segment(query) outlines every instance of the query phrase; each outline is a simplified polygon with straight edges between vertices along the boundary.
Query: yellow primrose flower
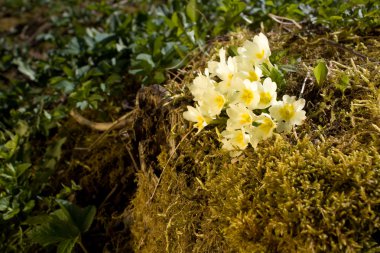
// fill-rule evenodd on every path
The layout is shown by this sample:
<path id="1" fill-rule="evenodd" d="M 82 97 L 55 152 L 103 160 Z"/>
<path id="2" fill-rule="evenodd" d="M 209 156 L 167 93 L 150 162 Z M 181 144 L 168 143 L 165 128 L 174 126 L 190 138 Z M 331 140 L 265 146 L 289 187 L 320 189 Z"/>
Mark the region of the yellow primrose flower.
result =
<path id="1" fill-rule="evenodd" d="M 234 57 L 228 57 L 227 62 L 226 59 L 226 51 L 222 48 L 219 52 L 219 56 L 220 60 L 219 62 L 215 61 L 209 61 L 208 64 L 208 69 L 210 73 L 211 74 L 218 77 L 221 81 L 218 85 L 218 90 L 224 94 L 227 94 L 232 92 L 234 88 L 234 84 L 240 80 L 236 80 L 236 75 L 238 71 L 238 67 L 237 65 L 236 58 Z"/>
<path id="2" fill-rule="evenodd" d="M 264 113 L 260 114 L 262 115 L 257 116 L 254 122 L 260 125 L 256 126 L 251 125 L 248 129 L 247 127 L 247 131 L 250 135 L 250 143 L 255 149 L 257 146 L 258 142 L 259 142 L 268 138 L 272 136 L 273 134 L 274 129 L 276 128 L 276 124 L 268 114 Z"/>
<path id="3" fill-rule="evenodd" d="M 219 62 L 215 61 L 209 61 L 208 64 L 208 69 L 210 73 L 211 74 L 215 76 L 216 75 L 222 80 L 226 80 L 231 79 L 233 75 L 238 71 L 237 66 L 236 59 L 233 57 L 228 57 L 228 59 L 226 62 L 226 50 L 222 48 L 219 51 L 219 57 L 220 61 Z"/>
<path id="4" fill-rule="evenodd" d="M 270 79 L 269 77 L 264 80 L 263 84 L 259 83 L 258 86 L 258 91 L 260 95 L 260 100 L 257 106 L 258 109 L 263 109 L 267 108 L 273 104 L 276 100 L 277 96 L 277 91 L 276 93 L 277 86 L 275 82 L 272 82 L 271 77 Z"/>
<path id="5" fill-rule="evenodd" d="M 267 61 L 268 60 L 271 53 L 269 46 L 269 43 L 267 38 L 263 33 L 259 33 L 261 34 L 254 36 L 253 40 L 252 41 L 246 40 L 248 41 L 244 42 L 243 47 L 238 48 L 238 53 L 245 58 L 246 58 L 252 63 L 256 65 L 257 64 L 261 64 Z"/>
<path id="6" fill-rule="evenodd" d="M 305 105 L 305 100 L 303 99 L 296 100 L 296 97 L 294 96 L 291 97 L 287 95 L 283 95 L 283 101 L 278 101 L 269 108 L 270 115 L 276 120 L 278 124 L 277 129 L 278 132 L 286 132 L 284 133 L 290 132 L 294 125 L 301 125 L 306 116 L 305 117 L 306 111 L 302 110 Z"/>
<path id="7" fill-rule="evenodd" d="M 250 81 L 246 79 L 238 88 L 237 86 L 237 93 L 235 94 L 234 103 L 241 103 L 245 105 L 248 109 L 256 109 L 258 104 L 260 100 L 260 95 L 258 91 L 258 86 L 259 82 L 250 82 Z"/>
<path id="8" fill-rule="evenodd" d="M 230 131 L 228 130 L 223 131 L 221 134 L 224 138 L 221 142 L 223 143 L 223 149 L 231 151 L 234 150 L 243 150 L 248 146 L 249 140 L 249 135 L 245 133 L 244 129 L 242 127 L 242 129 Z"/>
<path id="9" fill-rule="evenodd" d="M 183 113 L 183 117 L 187 120 L 193 122 L 195 122 L 194 127 L 198 128 L 198 132 L 202 130 L 205 126 L 207 126 L 211 119 L 208 117 L 203 116 L 203 115 L 200 108 L 198 106 L 195 108 L 191 106 L 187 106 L 188 111 L 186 111 Z"/>
<path id="10" fill-rule="evenodd" d="M 214 90 L 215 86 L 214 85 L 214 81 L 210 79 L 210 78 L 207 74 L 205 75 L 199 74 L 193 81 L 193 82 L 189 87 L 189 89 L 193 96 L 195 101 L 199 101 L 203 100 L 204 96 L 204 94 L 207 94 L 210 90 Z"/>
<path id="11" fill-rule="evenodd" d="M 240 129 L 245 126 L 251 125 L 255 117 L 254 113 L 250 110 L 246 109 L 248 108 L 242 104 L 238 103 L 240 104 L 233 105 L 235 104 L 231 104 L 229 108 L 225 111 L 229 117 L 227 121 L 227 130 L 231 130 Z"/>
<path id="12" fill-rule="evenodd" d="M 200 109 L 208 116 L 212 118 L 220 114 L 225 105 L 226 101 L 225 97 L 219 92 L 214 90 L 207 90 L 203 95 L 202 99 L 203 100 L 199 101 Z"/>
<path id="13" fill-rule="evenodd" d="M 239 71 L 237 74 L 237 76 L 244 80 L 247 79 L 252 82 L 256 81 L 260 81 L 260 78 L 263 76 L 261 68 L 257 65 L 256 66 L 251 63 L 248 59 L 241 56 L 237 56 L 236 59 L 238 66 Z"/>

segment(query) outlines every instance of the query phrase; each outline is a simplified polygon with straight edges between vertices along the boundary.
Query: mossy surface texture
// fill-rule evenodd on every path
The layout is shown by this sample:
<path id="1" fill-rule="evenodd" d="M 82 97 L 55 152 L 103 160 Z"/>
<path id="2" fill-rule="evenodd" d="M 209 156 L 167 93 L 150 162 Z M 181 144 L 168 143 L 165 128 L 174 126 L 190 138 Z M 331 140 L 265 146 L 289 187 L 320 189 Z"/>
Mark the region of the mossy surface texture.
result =
<path id="1" fill-rule="evenodd" d="M 213 127 L 209 127 L 198 134 L 194 132 L 181 139 L 190 129 L 183 128 L 185 123 L 180 121 L 168 125 L 169 135 L 176 140 L 177 149 L 173 149 L 173 145 L 162 145 L 160 155 L 145 169 L 137 172 L 137 189 L 132 201 L 131 214 L 133 222 L 131 228 L 133 238 L 131 245 L 136 252 L 380 252 L 380 157 L 379 153 L 380 111 L 379 37 L 369 36 L 365 38 L 339 33 L 332 35 L 305 35 L 276 31 L 267 34 L 278 64 L 292 64 L 296 70 L 285 74 L 286 84 L 280 92 L 305 98 L 307 121 L 290 135 L 278 135 L 260 144 L 256 150 L 248 149 L 239 157 L 231 158 L 228 153 L 222 151 Z M 313 76 L 312 71 L 318 59 L 324 59 L 329 70 L 327 80 L 318 85 Z M 180 102 L 183 109 L 191 100 Z M 232 44 L 236 36 L 231 38 Z M 186 83 L 176 83 L 180 86 Z"/>

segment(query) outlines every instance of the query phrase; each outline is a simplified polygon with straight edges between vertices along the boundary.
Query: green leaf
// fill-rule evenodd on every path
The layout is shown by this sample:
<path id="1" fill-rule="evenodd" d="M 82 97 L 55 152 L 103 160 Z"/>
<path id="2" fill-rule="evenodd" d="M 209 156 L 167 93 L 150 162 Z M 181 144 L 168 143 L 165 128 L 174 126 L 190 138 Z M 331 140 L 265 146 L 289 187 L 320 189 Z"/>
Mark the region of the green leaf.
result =
<path id="1" fill-rule="evenodd" d="M 191 21 L 195 23 L 197 20 L 197 15 L 196 4 L 196 0 L 190 0 L 187 5 L 186 8 L 186 13 L 188 17 L 189 17 Z"/>
<path id="2" fill-rule="evenodd" d="M 22 211 L 25 212 L 31 211 L 34 207 L 35 205 L 35 200 L 31 200 L 27 202 Z"/>
<path id="3" fill-rule="evenodd" d="M 73 83 L 65 78 L 60 76 L 56 77 L 54 77 L 49 80 L 49 84 L 53 86 L 58 89 L 62 90 L 64 93 L 68 94 L 73 91 L 74 87 L 74 83 Z"/>
<path id="4" fill-rule="evenodd" d="M 166 79 L 164 73 L 161 71 L 156 71 L 154 74 L 154 78 L 155 82 L 159 84 L 164 82 Z"/>
<path id="5" fill-rule="evenodd" d="M 4 211 L 9 207 L 11 196 L 6 196 L 8 197 L 4 197 L 0 198 L 0 211 Z"/>
<path id="6" fill-rule="evenodd" d="M 38 174 L 38 180 L 40 180 L 40 182 L 44 182 L 50 175 L 50 174 L 55 167 L 57 163 L 60 159 L 61 158 L 62 146 L 65 142 L 66 141 L 66 137 L 65 137 L 58 140 L 54 143 L 49 146 L 48 147 L 45 153 L 44 157 L 44 161 L 42 167 L 49 170 L 42 170 L 37 172 Z"/>
<path id="7" fill-rule="evenodd" d="M 152 56 L 148 54 L 143 53 L 136 56 L 137 61 L 138 60 L 143 61 L 149 64 L 151 68 L 154 68 L 155 67 L 155 63 L 153 61 Z"/>
<path id="8" fill-rule="evenodd" d="M 21 163 L 23 164 L 19 164 L 15 167 L 16 175 L 17 178 L 23 174 L 29 167 L 30 169 L 31 164 L 29 163 Z"/>
<path id="9" fill-rule="evenodd" d="M 262 69 L 264 76 L 270 77 L 272 80 L 272 81 L 276 83 L 279 90 L 281 90 L 285 87 L 286 83 L 284 76 L 284 74 L 280 71 L 276 65 L 272 66 L 267 65 L 269 64 L 264 63 L 263 65 L 262 63 Z"/>
<path id="10" fill-rule="evenodd" d="M 83 233 L 87 231 L 90 227 L 92 223 L 96 213 L 96 208 L 93 206 L 88 206 L 84 208 L 81 208 L 75 205 L 68 201 L 58 199 L 57 202 L 65 213 L 67 217 L 69 217 L 79 230 Z"/>
<path id="11" fill-rule="evenodd" d="M 348 87 L 349 89 L 350 84 L 350 80 L 348 75 L 343 73 L 340 77 L 338 81 L 339 82 L 335 84 L 335 87 L 341 91 L 343 94 L 344 92 Z"/>
<path id="12" fill-rule="evenodd" d="M 28 123 L 26 121 L 22 120 L 18 120 L 15 130 L 16 135 L 22 137 L 26 135 L 27 135 L 29 128 Z"/>
<path id="13" fill-rule="evenodd" d="M 326 62 L 320 61 L 314 69 L 313 72 L 318 84 L 320 85 L 326 80 L 328 72 L 328 69 L 325 63 Z"/>
<path id="14" fill-rule="evenodd" d="M 3 214 L 3 218 L 4 220 L 8 220 L 13 218 L 15 216 L 20 212 L 20 208 L 16 207 L 18 208 L 11 209 L 7 212 Z"/>
<path id="15" fill-rule="evenodd" d="M 11 135 L 11 139 L 8 141 L 2 146 L 0 146 L 0 158 L 8 160 L 13 156 L 16 151 L 18 147 L 19 140 L 19 136 L 17 135 Z"/>
<path id="16" fill-rule="evenodd" d="M 43 215 L 33 216 L 27 218 L 26 221 L 23 222 L 23 224 L 32 225 L 38 225 L 45 224 L 50 218 L 50 216 L 46 214 Z"/>
<path id="17" fill-rule="evenodd" d="M 46 246 L 52 244 L 63 242 L 63 241 L 76 239 L 80 234 L 79 229 L 75 226 L 62 209 L 58 209 L 60 210 L 55 211 L 49 215 L 41 225 L 35 227 L 28 233 L 28 237 L 33 241 L 42 245 L 42 246 Z"/>
<path id="18" fill-rule="evenodd" d="M 14 65 L 15 63 L 18 67 L 18 70 L 23 74 L 27 76 L 30 80 L 35 81 L 36 79 L 36 75 L 35 71 L 31 69 L 32 68 L 20 59 L 19 58 L 14 60 Z"/>
<path id="19" fill-rule="evenodd" d="M 75 237 L 77 238 L 69 239 L 65 240 L 59 243 L 57 250 L 57 253 L 71 253 L 75 245 L 78 240 L 79 237 Z"/>

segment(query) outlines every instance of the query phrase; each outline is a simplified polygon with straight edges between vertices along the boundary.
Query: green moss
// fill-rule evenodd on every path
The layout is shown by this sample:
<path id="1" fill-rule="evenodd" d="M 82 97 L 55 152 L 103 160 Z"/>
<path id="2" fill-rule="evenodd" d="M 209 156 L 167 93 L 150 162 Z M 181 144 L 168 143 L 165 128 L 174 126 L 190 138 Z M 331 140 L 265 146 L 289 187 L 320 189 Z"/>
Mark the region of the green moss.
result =
<path id="1" fill-rule="evenodd" d="M 248 149 L 238 158 L 232 158 L 221 150 L 214 130 L 210 128 L 184 139 L 177 148 L 175 156 L 171 157 L 172 150 L 163 146 L 157 163 L 150 170 L 140 171 L 137 175 L 138 188 L 132 203 L 132 213 L 134 222 L 132 226 L 133 244 L 136 252 L 374 252 L 380 249 L 378 236 L 380 229 L 380 187 L 379 122 L 380 102 L 379 83 L 380 78 L 377 63 L 367 62 L 344 52 L 340 53 L 333 49 L 324 50 L 325 45 L 300 43 L 301 39 L 272 35 L 276 50 L 287 47 L 291 56 L 302 52 L 306 66 L 298 65 L 298 73 L 287 73 L 287 85 L 283 93 L 298 95 L 307 72 L 311 70 L 315 60 L 323 57 L 330 64 L 328 79 L 322 87 L 316 85 L 312 78 L 308 81 L 302 96 L 308 101 L 306 108 L 308 118 L 304 125 L 297 128 L 297 135 L 278 135 L 260 144 L 257 150 Z M 348 84 L 343 91 L 337 84 L 343 75 L 348 75 Z M 180 123 L 170 129 L 183 137 L 186 131 Z M 377 52 L 367 50 L 367 54 L 373 58 Z M 160 181 L 152 200 L 152 195 L 161 175 Z M 329 62 L 330 58 L 346 67 Z"/>
<path id="2" fill-rule="evenodd" d="M 137 247 L 138 252 L 162 252 L 165 248 L 170 252 L 189 251 L 194 248 L 203 253 L 215 248 L 219 252 L 301 252 L 312 250 L 319 252 L 330 252 L 367 250 L 373 245 L 377 244 L 372 237 L 379 229 L 380 167 L 380 156 L 376 148 L 354 141 L 342 149 L 334 147 L 338 141 L 333 138 L 315 145 L 307 136 L 294 145 L 287 140 L 279 136 L 274 140 L 266 143 L 255 152 L 248 153 L 231 164 L 227 156 L 221 156 L 217 148 L 209 153 L 195 151 L 200 147 L 182 148 L 176 165 L 165 173 L 153 202 L 147 203 L 156 181 L 148 179 L 152 177 L 140 172 L 138 193 L 133 201 L 135 218 L 133 233 L 144 242 Z M 179 166 L 183 171 L 176 171 Z"/>

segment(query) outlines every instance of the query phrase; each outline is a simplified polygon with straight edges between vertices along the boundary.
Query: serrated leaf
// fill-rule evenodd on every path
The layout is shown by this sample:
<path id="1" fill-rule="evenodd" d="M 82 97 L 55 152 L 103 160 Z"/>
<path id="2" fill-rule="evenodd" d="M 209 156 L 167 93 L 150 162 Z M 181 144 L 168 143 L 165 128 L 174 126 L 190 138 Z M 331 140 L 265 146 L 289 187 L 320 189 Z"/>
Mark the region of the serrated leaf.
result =
<path id="1" fill-rule="evenodd" d="M 320 85 L 326 80 L 328 72 L 328 69 L 325 63 L 326 62 L 320 61 L 314 69 L 313 72 L 317 82 Z"/>
<path id="2" fill-rule="evenodd" d="M 195 23 L 197 20 L 197 15 L 196 4 L 196 0 L 190 0 L 186 6 L 186 14 L 190 19 L 191 21 Z"/>

